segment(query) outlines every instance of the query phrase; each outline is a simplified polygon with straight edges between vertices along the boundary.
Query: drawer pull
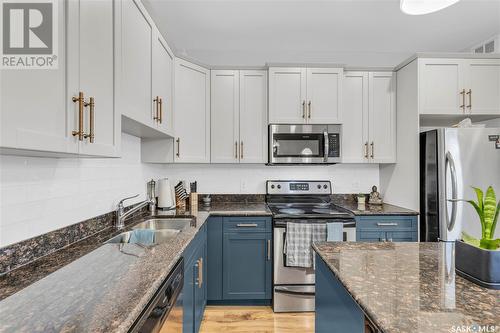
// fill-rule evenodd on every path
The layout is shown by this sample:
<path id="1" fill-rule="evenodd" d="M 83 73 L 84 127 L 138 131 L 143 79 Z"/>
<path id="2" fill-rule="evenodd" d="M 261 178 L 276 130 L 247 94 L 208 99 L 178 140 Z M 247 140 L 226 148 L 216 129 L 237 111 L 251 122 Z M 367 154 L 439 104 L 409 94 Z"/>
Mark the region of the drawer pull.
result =
<path id="1" fill-rule="evenodd" d="M 378 225 L 376 226 L 397 226 L 398 224 L 399 223 L 392 222 L 386 223 L 380 222 L 375 223 Z"/>
<path id="2" fill-rule="evenodd" d="M 258 224 L 254 223 L 241 223 L 236 225 L 238 226 L 236 227 L 258 227 Z"/>

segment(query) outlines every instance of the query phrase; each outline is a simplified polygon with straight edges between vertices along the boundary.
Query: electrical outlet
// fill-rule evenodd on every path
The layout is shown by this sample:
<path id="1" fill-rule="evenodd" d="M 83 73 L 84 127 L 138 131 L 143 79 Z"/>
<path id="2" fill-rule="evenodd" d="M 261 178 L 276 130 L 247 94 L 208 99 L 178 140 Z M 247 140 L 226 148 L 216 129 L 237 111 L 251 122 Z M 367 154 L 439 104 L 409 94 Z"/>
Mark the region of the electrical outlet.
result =
<path id="1" fill-rule="evenodd" d="M 241 180 L 240 183 L 240 192 L 242 192 L 242 193 L 246 192 L 247 188 L 247 181 L 245 180 Z"/>

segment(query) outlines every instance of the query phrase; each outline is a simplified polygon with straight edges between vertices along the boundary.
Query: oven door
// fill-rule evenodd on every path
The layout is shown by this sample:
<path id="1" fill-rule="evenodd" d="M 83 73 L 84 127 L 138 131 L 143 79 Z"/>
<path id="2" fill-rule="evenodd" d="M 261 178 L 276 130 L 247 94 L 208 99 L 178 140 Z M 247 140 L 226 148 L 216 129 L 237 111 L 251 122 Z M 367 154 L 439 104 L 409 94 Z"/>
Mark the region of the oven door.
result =
<path id="1" fill-rule="evenodd" d="M 269 150 L 269 162 L 272 164 L 321 164 L 328 162 L 329 141 L 327 125 L 269 125 L 269 139 L 270 143 Z"/>

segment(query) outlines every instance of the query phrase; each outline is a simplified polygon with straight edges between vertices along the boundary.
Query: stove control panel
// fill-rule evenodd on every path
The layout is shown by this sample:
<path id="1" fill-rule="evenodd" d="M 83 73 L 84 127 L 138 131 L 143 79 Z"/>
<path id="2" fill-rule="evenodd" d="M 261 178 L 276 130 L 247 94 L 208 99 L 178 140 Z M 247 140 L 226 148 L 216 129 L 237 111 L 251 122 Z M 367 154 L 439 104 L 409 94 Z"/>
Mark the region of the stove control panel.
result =
<path id="1" fill-rule="evenodd" d="M 331 181 L 280 181 L 269 180 L 267 183 L 267 188 L 266 190 L 267 194 L 276 194 L 285 195 L 289 194 L 298 195 L 319 195 L 317 194 L 326 195 L 332 194 L 331 185 Z"/>

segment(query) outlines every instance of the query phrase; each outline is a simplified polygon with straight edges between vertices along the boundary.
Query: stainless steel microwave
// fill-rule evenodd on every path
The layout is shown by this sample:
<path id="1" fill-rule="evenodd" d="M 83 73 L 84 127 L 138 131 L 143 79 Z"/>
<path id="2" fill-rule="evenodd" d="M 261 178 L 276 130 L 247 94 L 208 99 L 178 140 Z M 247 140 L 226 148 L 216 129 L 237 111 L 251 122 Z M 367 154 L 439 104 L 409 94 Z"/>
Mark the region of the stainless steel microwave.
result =
<path id="1" fill-rule="evenodd" d="M 332 164 L 340 162 L 341 156 L 341 125 L 319 125 L 297 124 L 271 124 L 269 127 L 269 164 Z"/>

